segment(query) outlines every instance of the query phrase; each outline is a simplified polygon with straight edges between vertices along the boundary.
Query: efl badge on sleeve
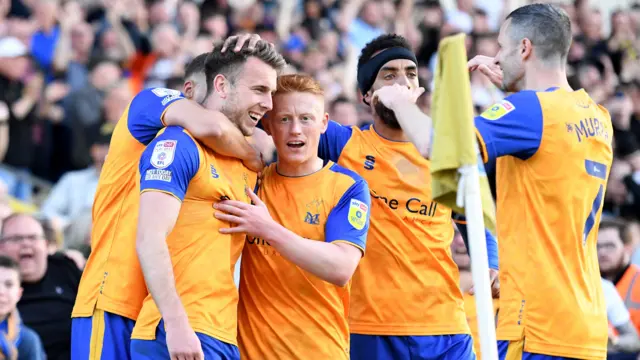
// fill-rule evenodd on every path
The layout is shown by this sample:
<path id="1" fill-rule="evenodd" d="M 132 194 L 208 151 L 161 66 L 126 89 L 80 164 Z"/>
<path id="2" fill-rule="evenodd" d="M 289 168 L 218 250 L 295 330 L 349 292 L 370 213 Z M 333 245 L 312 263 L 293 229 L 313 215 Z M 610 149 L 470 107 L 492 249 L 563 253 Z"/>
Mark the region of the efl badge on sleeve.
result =
<path id="1" fill-rule="evenodd" d="M 173 96 L 177 96 L 181 95 L 181 92 L 177 90 L 165 88 L 154 88 L 151 90 L 156 96 L 160 97 Z"/>
<path id="2" fill-rule="evenodd" d="M 177 144 L 177 140 L 164 140 L 158 142 L 155 146 L 151 158 L 151 165 L 158 169 L 163 169 L 169 166 L 173 162 L 175 154 Z"/>
<path id="3" fill-rule="evenodd" d="M 480 116 L 488 120 L 497 120 L 501 118 L 510 112 L 515 110 L 515 106 L 507 100 L 502 100 L 501 102 L 497 103 L 488 109 L 483 112 Z"/>
<path id="4" fill-rule="evenodd" d="M 351 225 L 358 230 L 362 230 L 366 224 L 366 220 L 368 211 L 368 206 L 364 203 L 356 199 L 351 199 L 348 215 L 348 220 Z"/>

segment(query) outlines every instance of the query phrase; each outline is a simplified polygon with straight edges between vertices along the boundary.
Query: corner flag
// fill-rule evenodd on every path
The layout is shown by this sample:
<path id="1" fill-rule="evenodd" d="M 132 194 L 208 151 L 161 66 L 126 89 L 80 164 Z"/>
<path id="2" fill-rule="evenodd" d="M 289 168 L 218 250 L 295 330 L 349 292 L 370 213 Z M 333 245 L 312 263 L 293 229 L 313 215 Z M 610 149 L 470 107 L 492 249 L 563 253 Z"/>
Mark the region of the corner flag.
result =
<path id="1" fill-rule="evenodd" d="M 472 276 L 476 292 L 476 302 L 482 359 L 487 360 L 497 360 L 497 347 L 489 275 L 488 258 L 485 243 L 485 224 L 491 233 L 496 233 L 495 207 L 484 168 L 480 159 L 473 121 L 473 111 L 464 34 L 447 37 L 440 41 L 438 52 L 438 61 L 435 77 L 435 87 L 432 103 L 433 138 L 431 153 L 432 195 L 434 200 L 466 216 L 471 259 Z"/>

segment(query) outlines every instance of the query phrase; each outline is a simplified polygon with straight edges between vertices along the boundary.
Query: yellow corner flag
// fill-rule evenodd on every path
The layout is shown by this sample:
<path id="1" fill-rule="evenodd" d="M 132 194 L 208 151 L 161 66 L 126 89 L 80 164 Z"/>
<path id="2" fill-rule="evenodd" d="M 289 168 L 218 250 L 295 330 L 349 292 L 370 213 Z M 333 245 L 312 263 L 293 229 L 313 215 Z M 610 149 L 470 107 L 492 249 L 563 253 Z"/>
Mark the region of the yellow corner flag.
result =
<path id="1" fill-rule="evenodd" d="M 474 118 L 469 75 L 467 67 L 467 58 L 464 33 L 443 38 L 438 46 L 438 61 L 435 77 L 435 88 L 432 102 L 433 138 L 431 154 L 432 196 L 434 200 L 463 215 L 464 209 L 458 207 L 456 201 L 460 176 L 458 169 L 463 166 L 477 164 L 479 160 L 477 142 L 475 134 Z M 483 169 L 480 173 L 480 188 L 482 208 L 485 227 L 492 233 L 496 235 L 495 207 L 486 174 Z"/>

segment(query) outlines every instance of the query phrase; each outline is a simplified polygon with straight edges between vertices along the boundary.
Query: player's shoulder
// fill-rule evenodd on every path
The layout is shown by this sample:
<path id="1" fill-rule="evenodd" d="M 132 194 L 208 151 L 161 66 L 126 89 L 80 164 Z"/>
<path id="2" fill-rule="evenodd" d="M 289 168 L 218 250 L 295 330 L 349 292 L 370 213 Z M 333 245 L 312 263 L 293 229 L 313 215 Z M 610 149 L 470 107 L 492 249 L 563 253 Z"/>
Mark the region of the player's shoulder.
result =
<path id="1" fill-rule="evenodd" d="M 497 120 L 504 117 L 509 117 L 515 115 L 520 116 L 524 115 L 531 116 L 541 116 L 541 107 L 538 92 L 529 90 L 524 90 L 509 95 L 503 99 L 497 102 L 480 114 L 480 117 L 489 120 Z"/>
<path id="2" fill-rule="evenodd" d="M 153 158 L 159 157 L 165 157 L 172 160 L 175 155 L 179 153 L 181 157 L 192 157 L 199 158 L 202 151 L 200 146 L 187 130 L 179 126 L 169 126 L 160 130 L 154 140 L 149 145 L 147 148 L 147 155 L 150 153 Z"/>
<path id="3" fill-rule="evenodd" d="M 169 140 L 174 141 L 179 141 L 190 144 L 186 146 L 199 148 L 198 142 L 195 139 L 187 130 L 179 126 L 169 126 L 161 129 L 154 140 L 154 144 L 160 141 L 165 141 Z"/>
<path id="4" fill-rule="evenodd" d="M 144 89 L 137 93 L 131 101 L 131 103 L 148 103 L 151 101 L 159 101 L 160 105 L 165 105 L 175 99 L 179 98 L 183 98 L 185 96 L 180 91 L 172 89 L 157 87 L 151 88 Z"/>
<path id="5" fill-rule="evenodd" d="M 366 186 L 367 184 L 363 177 L 362 177 L 354 171 L 346 168 L 336 163 L 331 162 L 328 166 L 330 175 L 333 179 L 330 180 L 343 183 L 347 186 L 347 188 L 352 186 L 355 184 L 360 184 Z"/>

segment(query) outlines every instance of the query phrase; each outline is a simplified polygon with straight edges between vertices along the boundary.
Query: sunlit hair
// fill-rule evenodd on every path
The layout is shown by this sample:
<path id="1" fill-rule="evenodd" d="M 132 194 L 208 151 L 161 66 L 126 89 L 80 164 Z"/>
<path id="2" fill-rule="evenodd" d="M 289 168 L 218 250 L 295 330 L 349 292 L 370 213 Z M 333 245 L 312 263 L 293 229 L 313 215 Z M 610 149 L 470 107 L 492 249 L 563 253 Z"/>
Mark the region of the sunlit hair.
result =
<path id="1" fill-rule="evenodd" d="M 277 89 L 275 95 L 297 92 L 309 93 L 320 96 L 324 96 L 324 91 L 321 85 L 311 76 L 302 74 L 290 74 L 279 76 L 277 80 Z"/>

